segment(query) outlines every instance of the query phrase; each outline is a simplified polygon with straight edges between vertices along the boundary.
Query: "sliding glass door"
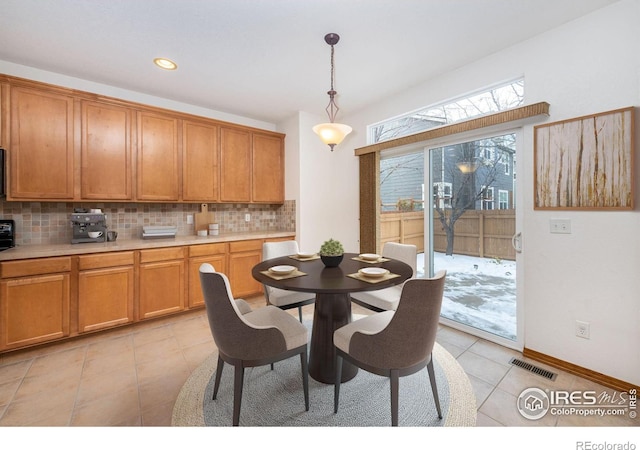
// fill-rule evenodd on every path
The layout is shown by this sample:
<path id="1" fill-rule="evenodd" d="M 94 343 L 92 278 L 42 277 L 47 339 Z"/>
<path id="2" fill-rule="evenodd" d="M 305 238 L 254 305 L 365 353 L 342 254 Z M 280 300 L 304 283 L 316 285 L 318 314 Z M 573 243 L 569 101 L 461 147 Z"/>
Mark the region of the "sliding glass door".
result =
<path id="1" fill-rule="evenodd" d="M 448 271 L 442 313 L 442 322 L 513 348 L 522 349 L 522 296 L 523 290 L 519 268 L 524 264 L 520 238 L 521 211 L 517 207 L 521 204 L 519 184 L 523 181 L 516 176 L 516 167 L 523 163 L 515 157 L 522 138 L 522 130 L 513 118 L 501 117 L 498 122 L 486 128 L 467 128 L 462 122 L 481 116 L 486 116 L 523 106 L 525 79 L 519 78 L 379 122 L 368 127 L 369 143 L 378 143 L 457 123 L 463 131 L 439 134 L 435 133 L 420 143 L 401 145 L 380 152 L 380 252 L 385 242 L 393 241 L 414 244 L 418 247 L 417 277 L 432 276 L 437 270 L 444 269 Z"/>
<path id="2" fill-rule="evenodd" d="M 521 254 L 517 251 L 519 223 L 518 202 L 519 192 L 516 174 L 516 153 L 520 131 L 510 131 L 436 146 L 417 148 L 396 153 L 390 151 L 383 155 L 380 162 L 380 196 L 381 200 L 380 237 L 381 246 L 390 241 L 413 244 L 418 247 L 417 277 L 428 277 L 443 269 L 448 271 L 441 317 L 445 324 L 514 348 L 521 348 L 521 334 L 518 326 L 522 308 L 518 303 L 519 284 L 517 267 L 521 264 Z"/>
<path id="3" fill-rule="evenodd" d="M 431 191 L 431 204 L 425 211 L 429 242 L 427 256 L 430 275 L 440 270 L 447 270 L 447 281 L 441 315 L 444 323 L 480 336 L 517 348 L 518 342 L 517 262 L 518 256 L 516 249 L 518 224 L 517 205 L 516 160 L 517 134 L 513 132 L 449 144 L 427 150 L 428 156 L 425 171 Z"/>

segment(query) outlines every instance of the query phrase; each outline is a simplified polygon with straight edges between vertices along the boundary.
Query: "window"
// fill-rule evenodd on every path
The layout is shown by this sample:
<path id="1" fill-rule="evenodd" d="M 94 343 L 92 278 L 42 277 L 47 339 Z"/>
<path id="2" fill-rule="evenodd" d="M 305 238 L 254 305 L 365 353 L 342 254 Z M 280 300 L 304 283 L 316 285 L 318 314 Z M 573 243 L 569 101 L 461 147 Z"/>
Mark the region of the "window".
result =
<path id="1" fill-rule="evenodd" d="M 505 190 L 499 190 L 499 196 L 498 201 L 499 203 L 498 208 L 502 210 L 507 209 L 509 209 L 509 192 Z"/>
<path id="2" fill-rule="evenodd" d="M 448 182 L 437 182 L 433 184 L 434 207 L 438 207 L 442 209 L 451 208 L 452 188 L 452 183 Z"/>
<path id="3" fill-rule="evenodd" d="M 368 126 L 368 143 L 373 144 L 421 132 L 432 128 L 457 122 L 483 115 L 521 106 L 524 100 L 524 80 L 523 78 L 499 85 L 456 99 L 427 107 Z"/>
<path id="4" fill-rule="evenodd" d="M 494 189 L 493 187 L 489 187 L 483 186 L 483 190 L 482 207 L 480 207 L 484 210 L 493 210 L 494 208 Z"/>

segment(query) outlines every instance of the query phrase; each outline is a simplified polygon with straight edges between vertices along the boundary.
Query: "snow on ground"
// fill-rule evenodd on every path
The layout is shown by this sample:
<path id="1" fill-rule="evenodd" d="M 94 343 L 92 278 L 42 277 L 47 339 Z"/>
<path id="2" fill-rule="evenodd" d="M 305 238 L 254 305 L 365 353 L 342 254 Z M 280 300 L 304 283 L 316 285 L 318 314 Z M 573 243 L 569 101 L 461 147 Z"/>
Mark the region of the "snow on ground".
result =
<path id="1" fill-rule="evenodd" d="M 515 278 L 516 272 L 515 261 L 500 260 L 493 258 L 483 258 L 460 255 L 452 255 L 448 256 L 443 253 L 434 253 L 434 272 L 445 269 L 447 273 L 441 316 L 497 335 L 512 340 L 516 340 L 516 299 Z M 418 277 L 424 277 L 424 254 L 418 254 Z"/>

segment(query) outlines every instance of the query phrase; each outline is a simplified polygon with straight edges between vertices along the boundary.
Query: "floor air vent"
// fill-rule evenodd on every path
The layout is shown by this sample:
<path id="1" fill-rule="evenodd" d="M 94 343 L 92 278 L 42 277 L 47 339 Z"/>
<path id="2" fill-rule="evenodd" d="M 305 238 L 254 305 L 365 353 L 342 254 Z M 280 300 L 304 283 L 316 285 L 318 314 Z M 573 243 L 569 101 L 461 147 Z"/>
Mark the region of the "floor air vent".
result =
<path id="1" fill-rule="evenodd" d="M 523 361 L 516 358 L 512 358 L 509 363 L 519 367 L 536 374 L 553 381 L 557 376 L 557 374 L 552 372 Z"/>

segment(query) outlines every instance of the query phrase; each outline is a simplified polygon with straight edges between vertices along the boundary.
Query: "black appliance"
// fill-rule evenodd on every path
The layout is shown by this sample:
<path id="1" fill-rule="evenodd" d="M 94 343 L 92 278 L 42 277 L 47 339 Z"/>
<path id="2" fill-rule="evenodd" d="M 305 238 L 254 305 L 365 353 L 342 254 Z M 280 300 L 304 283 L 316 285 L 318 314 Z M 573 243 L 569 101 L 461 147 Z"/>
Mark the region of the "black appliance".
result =
<path id="1" fill-rule="evenodd" d="M 0 251 L 6 250 L 15 246 L 15 224 L 14 220 L 0 220 Z"/>

